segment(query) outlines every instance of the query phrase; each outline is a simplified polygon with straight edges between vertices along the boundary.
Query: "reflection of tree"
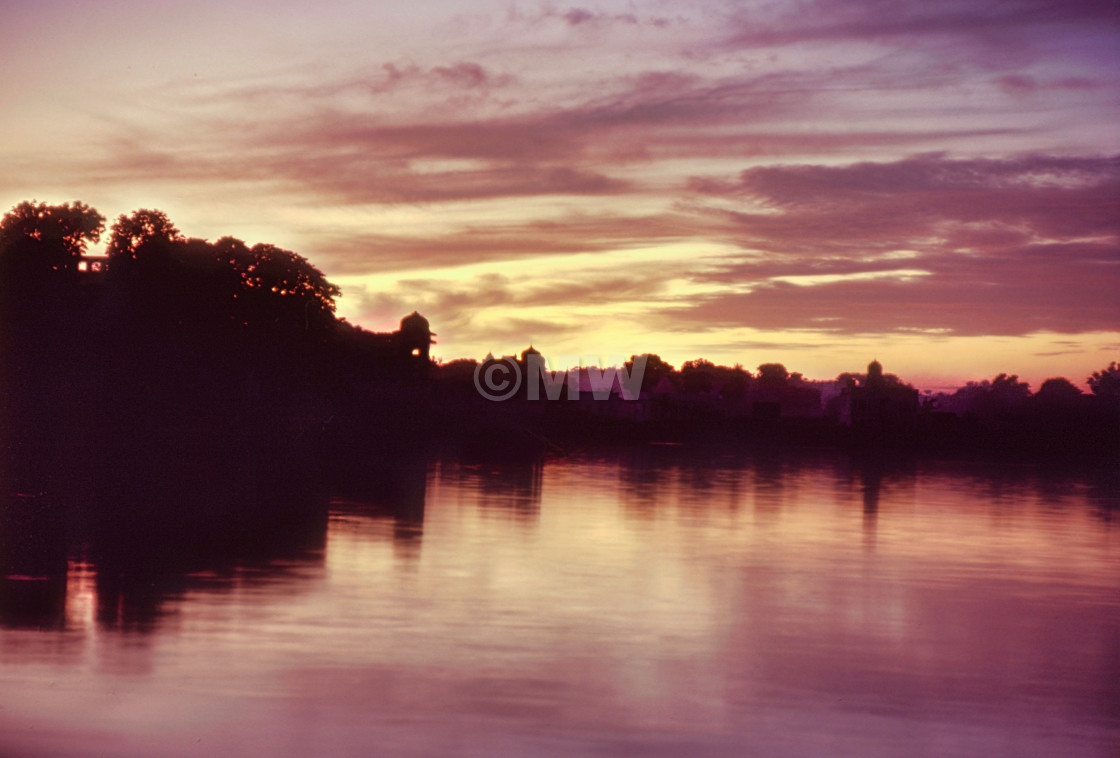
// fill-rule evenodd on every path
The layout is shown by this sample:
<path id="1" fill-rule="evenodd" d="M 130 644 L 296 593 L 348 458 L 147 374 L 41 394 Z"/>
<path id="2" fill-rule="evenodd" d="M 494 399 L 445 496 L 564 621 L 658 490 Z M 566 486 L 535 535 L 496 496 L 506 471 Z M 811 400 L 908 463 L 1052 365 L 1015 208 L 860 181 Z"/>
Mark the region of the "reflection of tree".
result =
<path id="1" fill-rule="evenodd" d="M 1089 484 L 1086 494 L 1086 498 L 1093 508 L 1094 515 L 1106 524 L 1115 525 L 1120 525 L 1120 468 L 1114 467 L 1102 467 L 1093 469 L 1089 475 Z M 1072 488 L 1067 488 L 1067 492 Z"/>
<path id="2" fill-rule="evenodd" d="M 425 457 L 408 455 L 369 463 L 360 471 L 350 471 L 345 478 L 334 482 L 335 492 L 331 502 L 331 512 L 374 522 L 391 521 L 394 555 L 411 564 L 419 558 L 423 538 L 427 493 L 427 461 Z"/>
<path id="3" fill-rule="evenodd" d="M 0 625 L 13 627 L 60 628 L 65 624 L 65 603 L 67 583 L 67 556 L 64 518 L 58 503 L 50 497 L 5 493 L 0 501 Z"/>
<path id="4" fill-rule="evenodd" d="M 889 486 L 887 502 L 897 503 L 902 494 L 915 486 L 916 478 L 915 460 L 908 455 L 881 451 L 863 451 L 850 458 L 844 475 L 851 487 L 858 488 L 865 548 L 874 548 L 879 521 L 884 515 L 881 510 L 885 484 Z"/>
<path id="5" fill-rule="evenodd" d="M 478 488 L 480 505 L 490 513 L 500 512 L 512 515 L 521 520 L 534 521 L 539 518 L 541 503 L 543 468 L 542 461 L 533 459 L 528 461 L 490 462 L 486 464 L 464 468 L 463 473 L 472 480 Z"/>
<path id="6" fill-rule="evenodd" d="M 745 482 L 752 481 L 758 462 L 756 458 L 730 454 L 713 455 L 711 450 L 697 450 L 675 445 L 650 445 L 626 451 L 619 459 L 620 498 L 628 516 L 644 519 L 654 519 L 660 511 L 676 509 L 689 519 L 702 520 L 719 512 L 735 512 L 743 500 L 742 488 Z"/>
<path id="7" fill-rule="evenodd" d="M 662 506 L 675 478 L 676 465 L 664 450 L 664 446 L 647 446 L 630 451 L 619 461 L 620 498 L 628 516 L 651 519 L 656 515 L 658 507 Z"/>
<path id="8" fill-rule="evenodd" d="M 155 631 L 187 590 L 230 591 L 252 576 L 252 582 L 294 581 L 294 568 L 322 560 L 326 534 L 326 504 L 306 490 L 295 490 L 288 495 L 259 493 L 260 502 L 243 502 L 246 493 L 234 481 L 216 482 L 211 472 L 203 486 L 193 489 L 180 480 L 166 481 L 160 477 L 135 477 L 113 484 L 117 498 L 63 503 L 8 497 L 3 504 L 3 539 L 0 543 L 0 571 L 6 580 L 17 575 L 19 581 L 0 581 L 0 625 L 66 627 L 67 591 L 74 592 L 81 583 L 67 579 L 76 570 L 94 574 L 96 623 L 102 628 L 138 632 Z M 105 484 L 92 485 L 84 473 L 82 485 L 94 492 L 106 492 Z M 151 502 L 166 502 L 171 508 L 151 509 Z M 103 472 L 106 478 L 117 478 L 113 472 Z"/>
<path id="9" fill-rule="evenodd" d="M 789 482 L 789 474 L 786 460 L 771 455 L 757 457 L 753 460 L 752 473 L 752 500 L 755 513 L 771 515 L 778 513 L 784 504 L 787 497 L 786 487 Z"/>
<path id="10" fill-rule="evenodd" d="M 860 468 L 864 538 L 866 547 L 873 547 L 878 522 L 880 494 L 883 475 L 881 464 L 877 461 L 871 461 Z"/>

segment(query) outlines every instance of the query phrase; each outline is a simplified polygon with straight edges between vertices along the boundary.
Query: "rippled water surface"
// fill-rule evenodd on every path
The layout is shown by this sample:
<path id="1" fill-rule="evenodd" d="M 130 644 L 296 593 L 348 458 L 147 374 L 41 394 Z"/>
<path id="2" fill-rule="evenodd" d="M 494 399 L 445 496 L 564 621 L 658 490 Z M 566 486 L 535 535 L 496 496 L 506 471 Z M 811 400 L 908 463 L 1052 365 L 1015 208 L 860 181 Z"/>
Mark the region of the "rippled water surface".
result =
<path id="1" fill-rule="evenodd" d="M 17 575 L 6 578 L 0 633 L 0 755 L 489 756 L 1114 756 L 1120 753 L 1120 512 L 1114 483 L 1106 474 L 1045 472 L 1026 466 L 862 462 L 834 456 L 798 460 L 696 456 L 654 447 L 605 458 L 564 459 L 537 465 L 434 463 L 400 494 L 337 495 L 326 519 L 292 543 L 138 574 L 82 549 L 68 548 L 64 576 Z"/>

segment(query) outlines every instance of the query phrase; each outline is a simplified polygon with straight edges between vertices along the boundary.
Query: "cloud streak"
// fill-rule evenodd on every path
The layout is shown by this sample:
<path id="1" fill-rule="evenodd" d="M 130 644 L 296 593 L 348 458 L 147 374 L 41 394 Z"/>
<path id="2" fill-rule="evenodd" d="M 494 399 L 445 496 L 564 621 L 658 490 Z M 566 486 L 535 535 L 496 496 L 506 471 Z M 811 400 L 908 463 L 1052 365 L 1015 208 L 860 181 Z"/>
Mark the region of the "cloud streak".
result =
<path id="1" fill-rule="evenodd" d="M 736 181 L 695 184 L 701 194 L 752 200 L 767 212 L 721 212 L 735 241 L 744 249 L 765 254 L 746 256 L 702 277 L 707 281 L 751 290 L 705 296 L 689 309 L 672 311 L 673 322 L 698 325 L 748 325 L 760 328 L 802 328 L 825 324 L 830 331 L 869 333 L 908 329 L 941 330 L 957 334 L 1021 335 L 1041 330 L 1064 332 L 1114 328 L 1120 321 L 1120 310 L 1113 292 L 1120 277 L 1120 223 L 1114 198 L 1120 197 L 1120 162 L 1116 158 L 1025 156 L 1009 159 L 952 160 L 941 156 L 925 156 L 882 164 L 768 166 L 744 171 Z M 800 287 L 774 281 L 787 276 L 839 275 L 853 278 Z M 920 269 L 924 275 L 857 279 L 854 275 Z"/>

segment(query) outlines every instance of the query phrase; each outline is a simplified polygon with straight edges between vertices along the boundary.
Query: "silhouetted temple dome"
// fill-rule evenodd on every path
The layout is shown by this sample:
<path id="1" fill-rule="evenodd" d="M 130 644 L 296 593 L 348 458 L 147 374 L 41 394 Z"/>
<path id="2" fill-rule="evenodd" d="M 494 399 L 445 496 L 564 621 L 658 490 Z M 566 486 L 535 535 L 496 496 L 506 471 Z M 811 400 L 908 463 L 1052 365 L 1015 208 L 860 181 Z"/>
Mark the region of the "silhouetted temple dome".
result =
<path id="1" fill-rule="evenodd" d="M 540 355 L 542 354 L 531 345 L 522 352 L 520 357 L 522 362 L 525 362 L 529 356 L 534 355 Z"/>
<path id="2" fill-rule="evenodd" d="M 868 365 L 868 369 L 867 371 L 869 379 L 873 378 L 877 378 L 881 379 L 883 376 L 883 368 L 880 362 L 874 360 Z"/>
<path id="3" fill-rule="evenodd" d="M 421 333 L 434 335 L 430 329 L 430 324 L 428 320 L 416 311 L 413 311 L 413 313 L 403 318 L 400 323 L 400 331 L 403 333 Z"/>

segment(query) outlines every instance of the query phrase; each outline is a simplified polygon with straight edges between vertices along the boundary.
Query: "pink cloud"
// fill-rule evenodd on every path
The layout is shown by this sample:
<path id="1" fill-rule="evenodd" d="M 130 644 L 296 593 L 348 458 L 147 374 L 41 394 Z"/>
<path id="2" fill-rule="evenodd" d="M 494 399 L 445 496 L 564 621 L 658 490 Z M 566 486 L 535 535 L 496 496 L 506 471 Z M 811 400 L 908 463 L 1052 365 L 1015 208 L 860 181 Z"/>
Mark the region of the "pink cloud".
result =
<path id="1" fill-rule="evenodd" d="M 1120 159 L 1032 156 L 1007 159 L 950 160 L 934 154 L 888 163 L 861 163 L 844 166 L 769 166 L 743 171 L 737 182 L 711 183 L 700 181 L 692 185 L 699 192 L 754 200 L 786 214 L 727 212 L 726 217 L 765 249 L 779 249 L 794 244 L 841 245 L 877 241 L 896 246 L 922 244 L 923 239 L 941 234 L 946 224 L 977 224 L 1027 227 L 1040 238 L 1077 236 L 1114 235 L 1120 232 L 1120 221 L 1113 198 L 1120 196 Z"/>
<path id="2" fill-rule="evenodd" d="M 1120 315 L 1114 296 L 1119 278 L 1115 266 L 1104 270 L 1078 263 L 1058 267 L 1049 262 L 1032 266 L 986 261 L 974 266 L 962 261 L 944 262 L 933 275 L 902 281 L 891 279 L 837 282 L 805 287 L 784 283 L 769 284 L 749 293 L 727 293 L 698 298 L 690 308 L 665 311 L 658 320 L 658 327 L 689 331 L 747 327 L 766 330 L 811 329 L 840 335 L 893 333 L 919 330 L 963 336 L 992 335 L 1023 335 L 1038 331 L 1066 333 L 1114 329 Z"/>
<path id="3" fill-rule="evenodd" d="M 745 10 L 738 15 L 739 27 L 731 39 L 737 44 L 790 44 L 795 42 L 846 39 L 879 40 L 896 38 L 923 39 L 951 36 L 959 40 L 983 40 L 991 44 L 1014 38 L 1024 30 L 1048 32 L 1052 35 L 1067 31 L 1070 27 L 1115 28 L 1120 25 L 1120 11 L 1111 0 L 1075 0 L 1059 3 L 1042 0 L 1014 0 L 998 3 L 980 3 L 969 0 L 950 0 L 933 5 L 917 0 L 886 2 L 879 0 L 813 0 L 788 6 L 788 11 L 761 22 L 754 10 Z"/>
<path id="4" fill-rule="evenodd" d="M 559 220 L 528 220 L 503 224 L 479 224 L 466 226 L 453 232 L 428 235 L 417 233 L 406 236 L 369 233 L 319 240 L 318 254 L 330 263 L 331 270 L 347 274 L 355 274 L 445 266 L 500 260 L 521 261 L 540 256 L 585 253 L 605 253 L 639 246 L 693 239 L 702 231 L 693 217 L 673 214 L 624 216 L 605 214 L 598 216 L 569 216 Z"/>
<path id="5" fill-rule="evenodd" d="M 512 7 L 507 15 L 509 21 L 530 26 L 542 23 L 560 21 L 570 27 L 610 26 L 614 25 L 631 26 L 645 25 L 656 27 L 664 27 L 680 19 L 673 19 L 662 16 L 640 16 L 635 13 L 613 13 L 580 7 L 572 7 L 562 11 L 554 8 L 546 8 L 536 14 L 525 14 Z"/>
<path id="6" fill-rule="evenodd" d="M 724 212 L 728 237 L 747 250 L 768 251 L 762 259 L 750 256 L 698 277 L 702 281 L 756 285 L 752 292 L 719 294 L 701 298 L 690 312 L 671 315 L 694 328 L 735 325 L 762 328 L 826 328 L 845 333 L 919 329 L 946 330 L 955 334 L 1023 334 L 1045 329 L 1063 332 L 1114 328 L 1120 321 L 1120 307 L 1114 294 L 1120 287 L 1120 166 L 1117 158 L 1030 156 L 1000 160 L 955 160 L 929 155 L 890 163 L 837 166 L 772 166 L 744 171 L 737 183 L 696 186 L 700 191 L 762 202 L 776 213 Z M 886 273 L 903 270 L 924 272 L 916 276 L 832 281 L 804 287 L 773 280 L 778 277 Z"/>

